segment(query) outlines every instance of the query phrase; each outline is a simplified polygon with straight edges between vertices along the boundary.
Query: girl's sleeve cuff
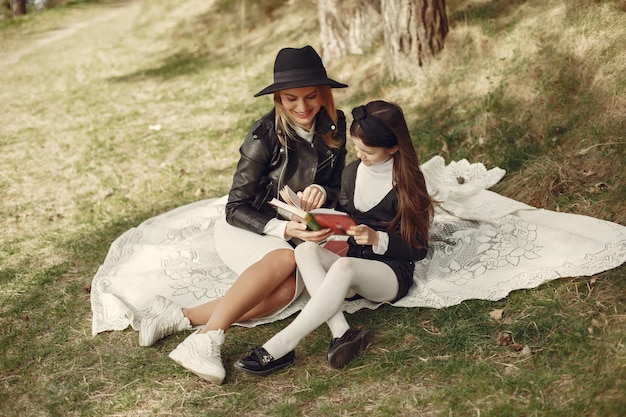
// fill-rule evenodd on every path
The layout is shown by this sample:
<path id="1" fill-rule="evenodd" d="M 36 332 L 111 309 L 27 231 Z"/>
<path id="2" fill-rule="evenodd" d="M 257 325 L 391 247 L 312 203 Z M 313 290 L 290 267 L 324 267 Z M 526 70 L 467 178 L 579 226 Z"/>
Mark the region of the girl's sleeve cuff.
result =
<path id="1" fill-rule="evenodd" d="M 387 251 L 389 244 L 389 237 L 388 233 L 382 231 L 378 231 L 378 239 L 379 237 L 378 245 L 372 245 L 372 248 L 373 252 L 379 255 L 384 255 Z"/>

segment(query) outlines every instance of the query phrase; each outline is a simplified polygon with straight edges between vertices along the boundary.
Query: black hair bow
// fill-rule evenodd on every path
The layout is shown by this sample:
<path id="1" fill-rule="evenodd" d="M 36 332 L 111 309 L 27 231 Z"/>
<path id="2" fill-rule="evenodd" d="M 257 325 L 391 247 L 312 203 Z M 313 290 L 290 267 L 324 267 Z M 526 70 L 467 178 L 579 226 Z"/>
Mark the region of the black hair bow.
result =
<path id="1" fill-rule="evenodd" d="M 362 120 L 367 118 L 367 113 L 366 106 L 362 105 L 357 107 L 355 107 L 352 111 L 353 120 L 358 122 Z"/>

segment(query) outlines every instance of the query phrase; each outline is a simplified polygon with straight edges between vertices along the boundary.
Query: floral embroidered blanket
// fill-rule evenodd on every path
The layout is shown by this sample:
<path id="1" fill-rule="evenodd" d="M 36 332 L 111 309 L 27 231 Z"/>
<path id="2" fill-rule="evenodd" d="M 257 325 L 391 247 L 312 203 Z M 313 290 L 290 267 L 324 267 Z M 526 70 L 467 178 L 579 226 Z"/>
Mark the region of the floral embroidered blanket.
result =
<path id="1" fill-rule="evenodd" d="M 533 288 L 551 280 L 563 277 L 590 276 L 620 266 L 626 259 L 626 226 L 590 217 L 538 209 L 489 191 L 506 173 L 500 168 L 486 169 L 483 165 L 462 160 L 445 164 L 442 157 L 435 157 L 422 165 L 429 191 L 439 202 L 431 230 L 432 243 L 427 257 L 416 264 L 413 286 L 408 295 L 392 305 L 402 307 L 421 307 L 444 308 L 469 299 L 500 300 L 516 289 Z M 167 297 L 182 306 L 191 307 L 221 296 L 227 291 L 237 277 L 220 259 L 216 252 L 213 233 L 215 222 L 223 216 L 226 197 L 195 202 L 154 217 L 127 231 L 113 242 L 104 261 L 93 278 L 91 292 L 92 334 L 131 327 L 137 329 L 145 311 L 157 294 Z M 288 317 L 301 309 L 309 298 L 305 292 L 289 306 L 269 317 L 239 324 L 250 327 Z M 374 309 L 381 305 L 365 300 L 357 300 L 344 303 L 344 311 L 351 313 L 366 308 Z"/>

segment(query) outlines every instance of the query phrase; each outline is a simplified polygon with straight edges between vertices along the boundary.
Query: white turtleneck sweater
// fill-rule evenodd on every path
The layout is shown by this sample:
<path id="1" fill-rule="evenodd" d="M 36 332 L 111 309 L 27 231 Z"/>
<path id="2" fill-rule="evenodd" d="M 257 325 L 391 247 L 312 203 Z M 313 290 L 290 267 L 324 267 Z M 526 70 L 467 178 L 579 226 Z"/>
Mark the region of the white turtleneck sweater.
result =
<path id="1" fill-rule="evenodd" d="M 393 158 L 381 164 L 369 166 L 362 163 L 358 166 L 357 171 L 355 187 L 354 204 L 357 209 L 362 212 L 368 211 L 379 203 L 391 190 L 393 186 L 392 181 Z"/>
<path id="2" fill-rule="evenodd" d="M 362 212 L 366 212 L 376 206 L 393 188 L 392 174 L 393 162 L 393 157 L 387 161 L 378 165 L 367 166 L 362 163 L 358 165 L 355 184 L 354 204 L 355 208 Z M 387 251 L 389 240 L 389 236 L 386 232 L 378 231 L 379 239 L 378 245 L 372 247 L 374 252 L 381 255 Z"/>

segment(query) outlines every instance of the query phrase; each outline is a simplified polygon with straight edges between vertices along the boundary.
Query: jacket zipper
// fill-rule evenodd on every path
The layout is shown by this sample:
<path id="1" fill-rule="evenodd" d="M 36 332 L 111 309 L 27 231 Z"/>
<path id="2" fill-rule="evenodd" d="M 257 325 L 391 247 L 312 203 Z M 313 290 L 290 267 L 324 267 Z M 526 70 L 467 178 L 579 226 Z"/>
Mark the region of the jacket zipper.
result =
<path id="1" fill-rule="evenodd" d="M 271 191 L 273 186 L 273 182 L 274 181 L 270 180 L 266 187 L 265 193 L 262 199 L 258 201 L 258 202 L 255 208 L 258 212 L 260 210 L 262 206 L 266 203 L 268 198 L 271 193 Z"/>
<path id="2" fill-rule="evenodd" d="M 285 160 L 282 166 L 278 179 L 278 184 L 276 192 L 276 198 L 280 199 L 279 198 L 283 180 L 284 174 L 285 173 L 288 162 L 288 151 L 285 145 L 282 146 L 280 152 L 284 154 L 285 156 Z"/>
<path id="3" fill-rule="evenodd" d="M 317 169 L 318 171 L 322 169 L 327 163 L 328 165 L 328 161 L 330 161 L 330 167 L 333 168 L 335 163 L 335 155 L 333 154 L 332 153 L 329 157 L 318 164 Z"/>

